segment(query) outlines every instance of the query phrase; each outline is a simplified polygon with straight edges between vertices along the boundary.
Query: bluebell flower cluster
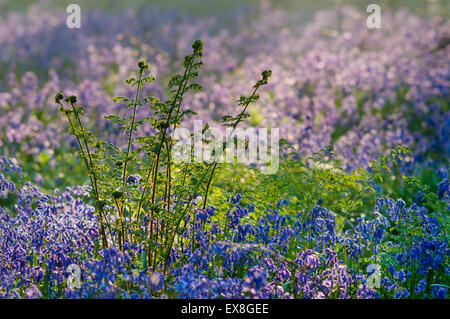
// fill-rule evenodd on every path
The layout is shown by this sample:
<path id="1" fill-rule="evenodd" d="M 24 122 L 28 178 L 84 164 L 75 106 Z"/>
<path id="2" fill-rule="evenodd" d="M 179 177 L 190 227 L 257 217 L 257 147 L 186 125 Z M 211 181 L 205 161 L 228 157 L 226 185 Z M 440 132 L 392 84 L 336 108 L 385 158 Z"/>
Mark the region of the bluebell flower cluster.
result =
<path id="1" fill-rule="evenodd" d="M 24 172 L 15 160 L 0 155 L 0 298 L 342 298 L 448 298 L 450 268 L 448 264 L 448 212 L 450 208 L 450 192 L 447 166 L 450 153 L 450 113 L 447 106 L 450 85 L 448 32 L 449 23 L 438 17 L 426 18 L 401 10 L 383 13 L 383 35 L 361 28 L 360 13 L 353 7 L 320 11 L 307 24 L 295 14 L 265 5 L 256 9 L 251 20 L 243 14 L 195 19 L 179 12 L 163 12 L 152 6 L 141 6 L 140 11 L 114 14 L 87 11 L 83 32 L 74 33 L 65 26 L 66 16 L 40 11 L 39 1 L 26 13 L 8 13 L 0 22 L 0 68 L 4 77 L 0 84 L 0 146 L 2 153 L 17 157 L 20 162 L 45 167 L 58 174 L 54 184 L 62 184 L 61 189 L 47 190 L 41 172 Z M 142 96 L 167 96 L 166 85 L 160 82 L 195 38 L 203 38 L 208 45 L 204 55 L 205 77 L 199 80 L 205 91 L 186 96 L 185 103 L 197 113 L 197 119 L 212 123 L 223 114 L 235 114 L 234 99 L 265 65 L 273 67 L 273 79 L 254 106 L 248 110 L 252 116 L 243 126 L 280 127 L 280 135 L 302 156 L 309 156 L 332 144 L 346 172 L 362 168 L 374 173 L 371 161 L 401 144 L 415 149 L 414 155 L 401 163 L 400 170 L 411 172 L 423 168 L 437 170 L 438 179 L 431 186 L 436 201 L 430 204 L 430 193 L 425 189 L 415 190 L 411 197 L 379 196 L 371 213 L 344 220 L 319 194 L 308 207 L 292 208 L 289 197 L 263 206 L 238 193 L 214 206 L 203 207 L 194 201 L 174 233 L 174 243 L 166 253 L 157 241 L 167 233 L 166 217 L 176 209 L 177 202 L 187 203 L 192 199 L 180 198 L 164 207 L 152 207 L 152 216 L 142 216 L 142 226 L 157 229 L 152 254 L 148 254 L 148 242 L 113 242 L 120 231 L 107 229 L 112 238 L 102 241 L 100 220 L 93 207 L 92 188 L 85 186 L 72 186 L 71 177 L 81 177 L 80 185 L 87 176 L 71 174 L 77 162 L 69 155 L 77 144 L 56 118 L 57 108 L 51 107 L 55 92 L 63 87 L 99 116 L 85 119 L 87 128 L 95 128 L 104 140 L 121 146 L 124 138 L 104 115 L 124 116 L 129 111 L 122 103 L 110 104 L 110 96 L 133 96 L 132 88 L 114 86 L 112 80 L 129 78 L 139 54 L 146 58 L 158 80 L 143 89 Z M 123 188 L 113 189 L 117 199 L 125 195 L 125 185 L 134 193 L 144 193 L 145 176 L 123 174 Z M 151 136 L 155 129 L 145 118 L 154 115 L 151 108 L 143 108 L 135 119 L 143 125 L 136 137 Z M 122 217 L 111 213 L 106 216 L 112 225 L 123 223 Z M 390 194 L 374 182 L 370 185 L 379 194 Z M 185 118 L 180 125 L 192 127 L 192 119 Z M 146 232 L 138 227 L 127 234 Z M 153 265 L 149 265 L 149 255 L 155 257 Z"/>
<path id="2" fill-rule="evenodd" d="M 21 179 L 23 174 L 21 168 L 17 166 L 16 162 L 4 156 L 0 156 L 0 198 L 7 198 L 9 193 L 15 193 L 15 184 L 11 179 L 11 175 L 14 175 L 17 179 Z"/>
<path id="3" fill-rule="evenodd" d="M 0 207 L 0 298 L 7 298 L 227 298 L 447 298 L 449 273 L 448 258 L 449 253 L 447 233 L 440 217 L 421 203 L 408 206 L 403 199 L 395 200 L 385 196 L 378 199 L 371 216 L 357 218 L 351 227 L 343 225 L 337 215 L 318 202 L 312 209 L 292 214 L 289 201 L 281 200 L 272 207 L 262 209 L 251 204 L 244 204 L 243 196 L 239 194 L 227 199 L 227 211 L 210 206 L 203 209 L 197 205 L 192 206 L 195 212 L 186 217 L 187 224 L 171 251 L 167 272 L 146 265 L 144 243 L 138 244 L 125 243 L 122 250 L 111 243 L 111 247 L 102 250 L 98 222 L 92 206 L 85 203 L 91 193 L 88 186 L 70 187 L 62 191 L 56 189 L 52 195 L 45 193 L 28 181 L 17 186 L 11 179 L 7 179 L 8 191 L 15 195 L 14 206 Z M 21 170 L 13 161 L 2 157 L 0 173 L 21 175 Z M 372 276 L 379 276 L 379 286 L 374 287 L 371 283 Z M 379 273 L 367 269 L 371 263 L 379 266 Z M 127 179 L 130 183 L 140 179 L 136 176 Z M 74 279 L 73 266 L 80 271 Z"/>
<path id="4" fill-rule="evenodd" d="M 413 296 L 410 289 L 414 289 L 414 297 L 446 298 L 448 246 L 445 230 L 436 219 L 427 212 L 425 208 L 414 205 L 407 207 L 404 201 L 381 197 L 371 218 L 359 218 L 353 228 L 345 230 L 337 227 L 334 214 L 321 206 L 315 207 L 307 214 L 302 212 L 293 217 L 281 213 L 279 204 L 276 210 L 267 211 L 263 218 L 253 222 L 247 218 L 249 212 L 240 204 L 241 196 L 235 196 L 229 200 L 233 205 L 226 215 L 229 222 L 219 234 L 225 235 L 220 242 L 210 241 L 207 233 L 203 238 L 206 242 L 193 252 L 186 250 L 178 255 L 184 257 L 174 261 L 172 271 L 174 288 L 182 297 L 197 298 L 225 297 L 242 298 L 405 298 Z M 380 287 L 371 287 L 368 282 L 369 274 L 363 266 L 371 263 L 381 265 Z M 414 220 L 418 226 L 412 232 L 417 233 L 409 242 L 403 239 L 393 240 L 399 231 L 404 231 L 406 236 L 413 236 L 408 232 Z M 227 286 L 232 290 L 224 292 L 223 276 L 231 279 Z M 213 233 L 213 227 L 205 232 Z M 301 251 L 290 257 L 295 250 Z M 430 279 L 430 271 L 435 273 Z"/>
<path id="5" fill-rule="evenodd" d="M 208 44 L 204 59 L 206 77 L 202 84 L 208 94 L 200 92 L 186 98 L 186 102 L 203 121 L 213 123 L 215 118 L 232 113 L 235 98 L 241 94 L 241 88 L 261 72 L 261 65 L 273 65 L 274 80 L 270 84 L 270 93 L 263 93 L 253 113 L 257 119 L 254 125 L 280 127 L 280 135 L 305 155 L 309 155 L 334 142 L 339 158 L 349 170 L 369 166 L 370 161 L 400 144 L 416 149 L 416 154 L 410 165 L 427 165 L 429 153 L 448 159 L 450 149 L 449 134 L 450 116 L 444 105 L 449 93 L 449 73 L 447 68 L 450 47 L 441 45 L 448 36 L 448 25 L 439 16 L 426 19 L 402 10 L 397 13 L 385 11 L 383 15 L 383 37 L 361 29 L 359 8 L 346 7 L 338 11 L 330 9 L 317 12 L 304 28 L 304 20 L 294 13 L 269 6 L 258 7 L 250 18 L 241 12 L 231 15 L 218 13 L 215 19 L 197 18 L 175 11 L 169 13 L 151 5 L 141 6 L 139 12 L 113 13 L 87 11 L 82 33 L 74 33 L 66 27 L 66 16 L 61 12 L 47 11 L 49 7 L 38 2 L 26 13 L 9 13 L 0 23 L 0 46 L 4 48 L 0 56 L 0 64 L 5 76 L 0 88 L 0 123 L 5 132 L 0 138 L 0 145 L 12 156 L 37 156 L 43 152 L 51 157 L 50 166 L 54 167 L 56 154 L 63 152 L 60 145 L 77 145 L 55 118 L 58 110 L 51 107 L 54 94 L 61 87 L 70 88 L 72 94 L 77 95 L 82 104 L 94 109 L 99 116 L 88 120 L 88 128 L 95 128 L 111 142 L 123 138 L 113 133 L 115 127 L 102 116 L 113 114 L 123 116 L 127 110 L 122 105 L 109 103 L 111 96 L 129 96 L 130 88 L 111 86 L 111 79 L 126 79 L 135 66 L 136 54 L 145 57 L 157 75 L 166 74 L 187 50 L 194 39 L 201 38 Z M 155 82 L 145 95 L 164 96 L 165 83 Z M 151 125 L 142 125 L 143 134 L 152 133 Z M 150 116 L 150 109 L 141 109 L 142 117 Z M 190 128 L 192 120 L 187 119 L 183 125 Z M 40 50 L 44 44 L 48 50 Z"/>

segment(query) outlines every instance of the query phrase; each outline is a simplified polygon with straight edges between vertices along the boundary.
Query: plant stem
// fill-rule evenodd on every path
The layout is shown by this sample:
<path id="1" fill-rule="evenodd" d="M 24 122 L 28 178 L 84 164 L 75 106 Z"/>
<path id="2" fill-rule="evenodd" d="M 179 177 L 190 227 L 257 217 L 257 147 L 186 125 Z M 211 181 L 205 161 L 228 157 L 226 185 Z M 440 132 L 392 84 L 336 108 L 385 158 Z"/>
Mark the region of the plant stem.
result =
<path id="1" fill-rule="evenodd" d="M 139 75 L 139 79 L 137 82 L 137 88 L 134 103 L 132 119 L 130 131 L 128 139 L 127 151 L 126 156 L 124 162 L 124 167 L 123 171 L 122 182 L 123 190 L 125 189 L 126 177 L 127 166 L 129 158 L 129 156 L 131 148 L 132 134 L 133 134 L 135 121 L 137 105 L 138 103 L 139 95 L 142 84 L 141 82 L 144 69 L 142 68 L 141 67 Z"/>
<path id="2" fill-rule="evenodd" d="M 208 174 L 211 167 L 217 166 L 217 160 L 221 154 L 219 154 L 211 164 L 210 164 L 205 172 L 197 183 L 183 212 L 178 220 L 174 229 L 173 234 L 170 239 L 170 242 L 167 248 L 166 253 L 163 272 L 165 273 L 167 269 L 168 263 L 168 259 L 174 242 L 174 238 L 176 235 L 180 224 L 187 211 L 190 207 L 200 186 L 200 185 Z M 225 143 L 227 143 L 229 138 L 233 135 L 235 129 L 240 122 L 248 106 L 253 99 L 260 85 L 257 83 L 252 94 L 246 103 L 242 112 L 241 112 L 233 125 L 233 129 Z M 212 177 L 211 175 L 208 182 L 209 184 Z M 205 196 L 205 203 L 207 199 L 207 193 Z M 223 152 L 224 148 L 221 148 L 221 153 Z"/>
<path id="3" fill-rule="evenodd" d="M 99 197 L 97 185 L 96 180 L 92 180 L 95 176 L 91 170 L 80 139 L 76 131 L 72 121 L 68 113 L 64 112 L 67 117 L 72 131 L 75 136 L 81 152 L 86 167 L 88 171 L 88 175 L 92 186 L 94 190 L 94 194 L 98 203 L 99 201 Z M 98 208 L 99 214 L 100 231 L 102 239 L 102 245 L 104 249 L 109 247 L 108 246 L 106 234 L 104 227 L 104 219 L 102 210 Z M 82 128 L 81 122 L 77 116 L 77 112 L 72 103 L 73 110 Z M 59 100 L 58 104 L 64 109 L 62 104 Z M 92 160 L 91 163 L 92 165 Z M 86 145 L 86 141 L 85 142 Z"/>
<path id="4" fill-rule="evenodd" d="M 227 142 L 233 134 L 237 126 L 240 122 L 244 113 L 245 113 L 248 106 L 253 99 L 259 87 L 259 85 L 257 85 L 254 90 L 251 96 L 247 101 L 242 112 L 239 115 L 237 119 L 233 125 L 233 129 L 226 141 Z M 206 190 L 205 197 L 203 205 L 203 209 L 207 208 L 206 207 L 208 195 L 209 190 L 214 173 L 218 164 L 216 156 L 211 174 L 208 180 Z M 221 153 L 224 152 L 222 148 Z M 221 154 L 218 155 L 221 156 Z"/>

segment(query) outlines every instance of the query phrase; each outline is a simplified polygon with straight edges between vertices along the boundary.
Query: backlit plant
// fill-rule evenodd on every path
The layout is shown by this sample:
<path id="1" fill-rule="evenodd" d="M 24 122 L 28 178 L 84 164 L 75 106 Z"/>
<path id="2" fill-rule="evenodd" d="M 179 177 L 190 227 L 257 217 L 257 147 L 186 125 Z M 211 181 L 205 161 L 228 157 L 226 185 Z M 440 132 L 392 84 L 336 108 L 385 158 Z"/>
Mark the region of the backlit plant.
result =
<path id="1" fill-rule="evenodd" d="M 51 12 L 35 15 L 40 2 L 28 13 L 7 13 L 0 23 L 0 153 L 0 298 L 447 298 L 449 284 L 448 214 L 450 206 L 448 171 L 450 114 L 448 109 L 449 75 L 448 21 L 439 17 L 429 17 L 403 11 L 383 13 L 383 31 L 362 29 L 359 8 L 346 7 L 342 10 L 321 10 L 307 23 L 296 15 L 270 6 L 231 15 L 214 12 L 214 18 L 193 17 L 181 12 L 162 12 L 160 8 L 145 4 L 135 12 L 86 12 L 82 32 L 66 29 L 65 20 Z M 193 139 L 217 124 L 229 128 L 280 127 L 280 164 L 276 174 L 262 174 L 257 165 L 212 162 L 176 161 L 173 154 L 177 141 L 175 128 L 190 127 L 196 118 L 207 124 L 189 137 Z M 239 141 L 230 138 L 221 144 L 217 156 Z M 208 44 L 204 53 L 202 41 L 194 41 L 191 54 L 182 59 L 196 37 Z M 182 73 L 166 78 L 182 60 Z M 213 141 L 204 133 L 202 142 L 210 146 Z M 250 95 L 238 97 L 248 87 Z M 275 71 L 262 71 L 267 64 Z M 136 64 L 138 55 L 147 58 Z"/>
<path id="2" fill-rule="evenodd" d="M 54 98 L 60 110 L 68 120 L 70 133 L 74 135 L 78 143 L 79 153 L 85 164 L 91 185 L 102 241 L 103 249 L 116 244 L 123 252 L 125 245 L 132 243 L 143 243 L 146 248 L 143 252 L 147 264 L 153 269 L 162 269 L 166 271 L 173 245 L 187 225 L 189 219 L 194 221 L 198 208 L 193 206 L 193 201 L 202 193 L 204 200 L 201 210 L 205 211 L 212 178 L 218 166 L 217 158 L 209 164 L 192 164 L 188 162 L 176 168 L 170 154 L 175 141 L 170 134 L 179 125 L 184 117 L 196 113 L 190 109 L 184 110 L 182 104 L 184 96 L 188 91 L 202 89 L 195 81 L 202 66 L 203 42 L 199 40 L 192 43 L 193 53 L 185 58 L 183 63 L 184 73 L 175 76 L 169 81 L 168 86 L 171 96 L 165 102 L 157 97 L 141 97 L 141 91 L 144 85 L 153 83 L 154 77 L 149 72 L 149 66 L 143 60 L 138 63 L 138 76 L 127 79 L 127 84 L 137 89 L 134 98 L 118 97 L 113 101 L 123 104 L 131 110 L 131 120 L 115 115 L 105 116 L 127 135 L 127 142 L 125 146 L 115 145 L 99 139 L 83 125 L 82 118 L 85 114 L 82 106 L 77 104 L 77 96 L 64 97 L 62 93 L 58 93 Z M 268 82 L 272 71 L 263 71 L 261 80 L 257 81 L 250 96 L 241 96 L 238 102 L 242 109 L 237 116 L 223 116 L 224 123 L 235 129 L 244 118 L 248 117 L 247 107 L 258 99 L 257 90 Z M 146 122 L 150 123 L 154 134 L 135 137 L 137 130 Z M 136 121 L 136 114 L 142 107 L 150 107 L 153 115 Z M 222 148 L 223 152 L 230 141 L 226 141 Z M 192 237 L 191 246 L 195 250 L 195 241 Z"/>

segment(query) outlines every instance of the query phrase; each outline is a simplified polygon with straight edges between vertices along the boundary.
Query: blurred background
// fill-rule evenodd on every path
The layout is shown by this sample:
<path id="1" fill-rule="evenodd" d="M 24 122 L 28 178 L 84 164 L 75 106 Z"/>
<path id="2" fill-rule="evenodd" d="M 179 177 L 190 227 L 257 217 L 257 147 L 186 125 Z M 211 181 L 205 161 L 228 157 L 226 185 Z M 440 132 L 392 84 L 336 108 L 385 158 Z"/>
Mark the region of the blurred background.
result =
<path id="1" fill-rule="evenodd" d="M 192 41 L 202 39 L 205 43 L 204 67 L 199 80 L 205 89 L 186 97 L 185 106 L 197 111 L 196 118 L 213 123 L 224 115 L 237 113 L 236 99 L 247 92 L 263 69 L 272 68 L 273 76 L 270 85 L 262 91 L 260 101 L 249 109 L 251 116 L 243 125 L 258 127 L 279 127 L 281 136 L 303 155 L 308 155 L 332 144 L 347 171 L 363 167 L 399 145 L 406 145 L 416 153 L 408 168 L 428 167 L 437 168 L 443 163 L 448 163 L 450 115 L 448 101 L 450 82 L 450 25 L 448 21 L 450 1 L 442 0 L 226 0 L 76 1 L 81 7 L 81 29 L 68 29 L 66 8 L 72 1 L 52 1 L 0 0 L 0 151 L 6 156 L 15 157 L 35 181 L 49 188 L 83 183 L 85 176 L 72 153 L 76 146 L 55 107 L 53 97 L 60 90 L 67 94 L 76 94 L 88 111 L 87 125 L 103 138 L 120 145 L 121 137 L 104 115 L 114 114 L 129 116 L 125 107 L 112 102 L 113 96 L 129 96 L 133 92 L 124 82 L 136 69 L 136 61 L 145 57 L 157 79 L 144 93 L 161 97 L 167 96 L 167 82 L 179 69 L 184 56 L 190 53 Z M 366 27 L 367 6 L 372 3 L 380 4 L 382 28 L 372 30 Z M 150 116 L 150 109 L 142 109 L 138 116 Z M 151 134 L 151 128 L 144 126 L 142 134 Z"/>
<path id="2" fill-rule="evenodd" d="M 296 11 L 303 14 L 307 17 L 313 12 L 325 8 L 329 9 L 342 7 L 344 5 L 351 5 L 364 11 L 370 3 L 375 3 L 380 5 L 382 9 L 396 9 L 404 7 L 409 8 L 418 14 L 440 14 L 448 17 L 449 12 L 450 2 L 445 0 L 335 0 L 150 0 L 135 0 L 131 1 L 123 0 L 105 0 L 91 1 L 87 0 L 77 1 L 65 1 L 49 0 L 41 3 L 42 6 L 65 8 L 69 4 L 74 3 L 79 4 L 84 8 L 96 8 L 107 11 L 131 9 L 137 9 L 142 6 L 150 4 L 161 8 L 170 9 L 176 9 L 191 13 L 200 15 L 211 14 L 218 10 L 228 10 L 250 8 L 260 5 L 261 2 L 269 2 L 275 7 Z M 2 16 L 12 10 L 16 10 L 20 11 L 24 10 L 37 1 L 27 0 L 0 0 L 0 11 Z"/>

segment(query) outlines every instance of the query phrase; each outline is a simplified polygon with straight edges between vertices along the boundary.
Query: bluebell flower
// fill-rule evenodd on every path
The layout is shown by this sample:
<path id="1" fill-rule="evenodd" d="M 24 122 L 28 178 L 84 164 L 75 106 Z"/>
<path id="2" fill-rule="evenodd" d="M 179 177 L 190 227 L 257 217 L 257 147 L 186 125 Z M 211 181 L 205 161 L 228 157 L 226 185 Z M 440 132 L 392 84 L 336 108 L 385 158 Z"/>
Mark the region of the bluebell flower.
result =
<path id="1" fill-rule="evenodd" d="M 425 279 L 421 279 L 417 285 L 415 290 L 416 290 L 417 293 L 421 293 L 421 292 L 425 291 L 426 285 L 427 284 Z"/>
<path id="2" fill-rule="evenodd" d="M 450 193 L 449 188 L 449 183 L 447 178 L 444 178 L 438 185 L 438 191 L 437 193 L 440 199 L 442 199 L 447 195 Z"/>

